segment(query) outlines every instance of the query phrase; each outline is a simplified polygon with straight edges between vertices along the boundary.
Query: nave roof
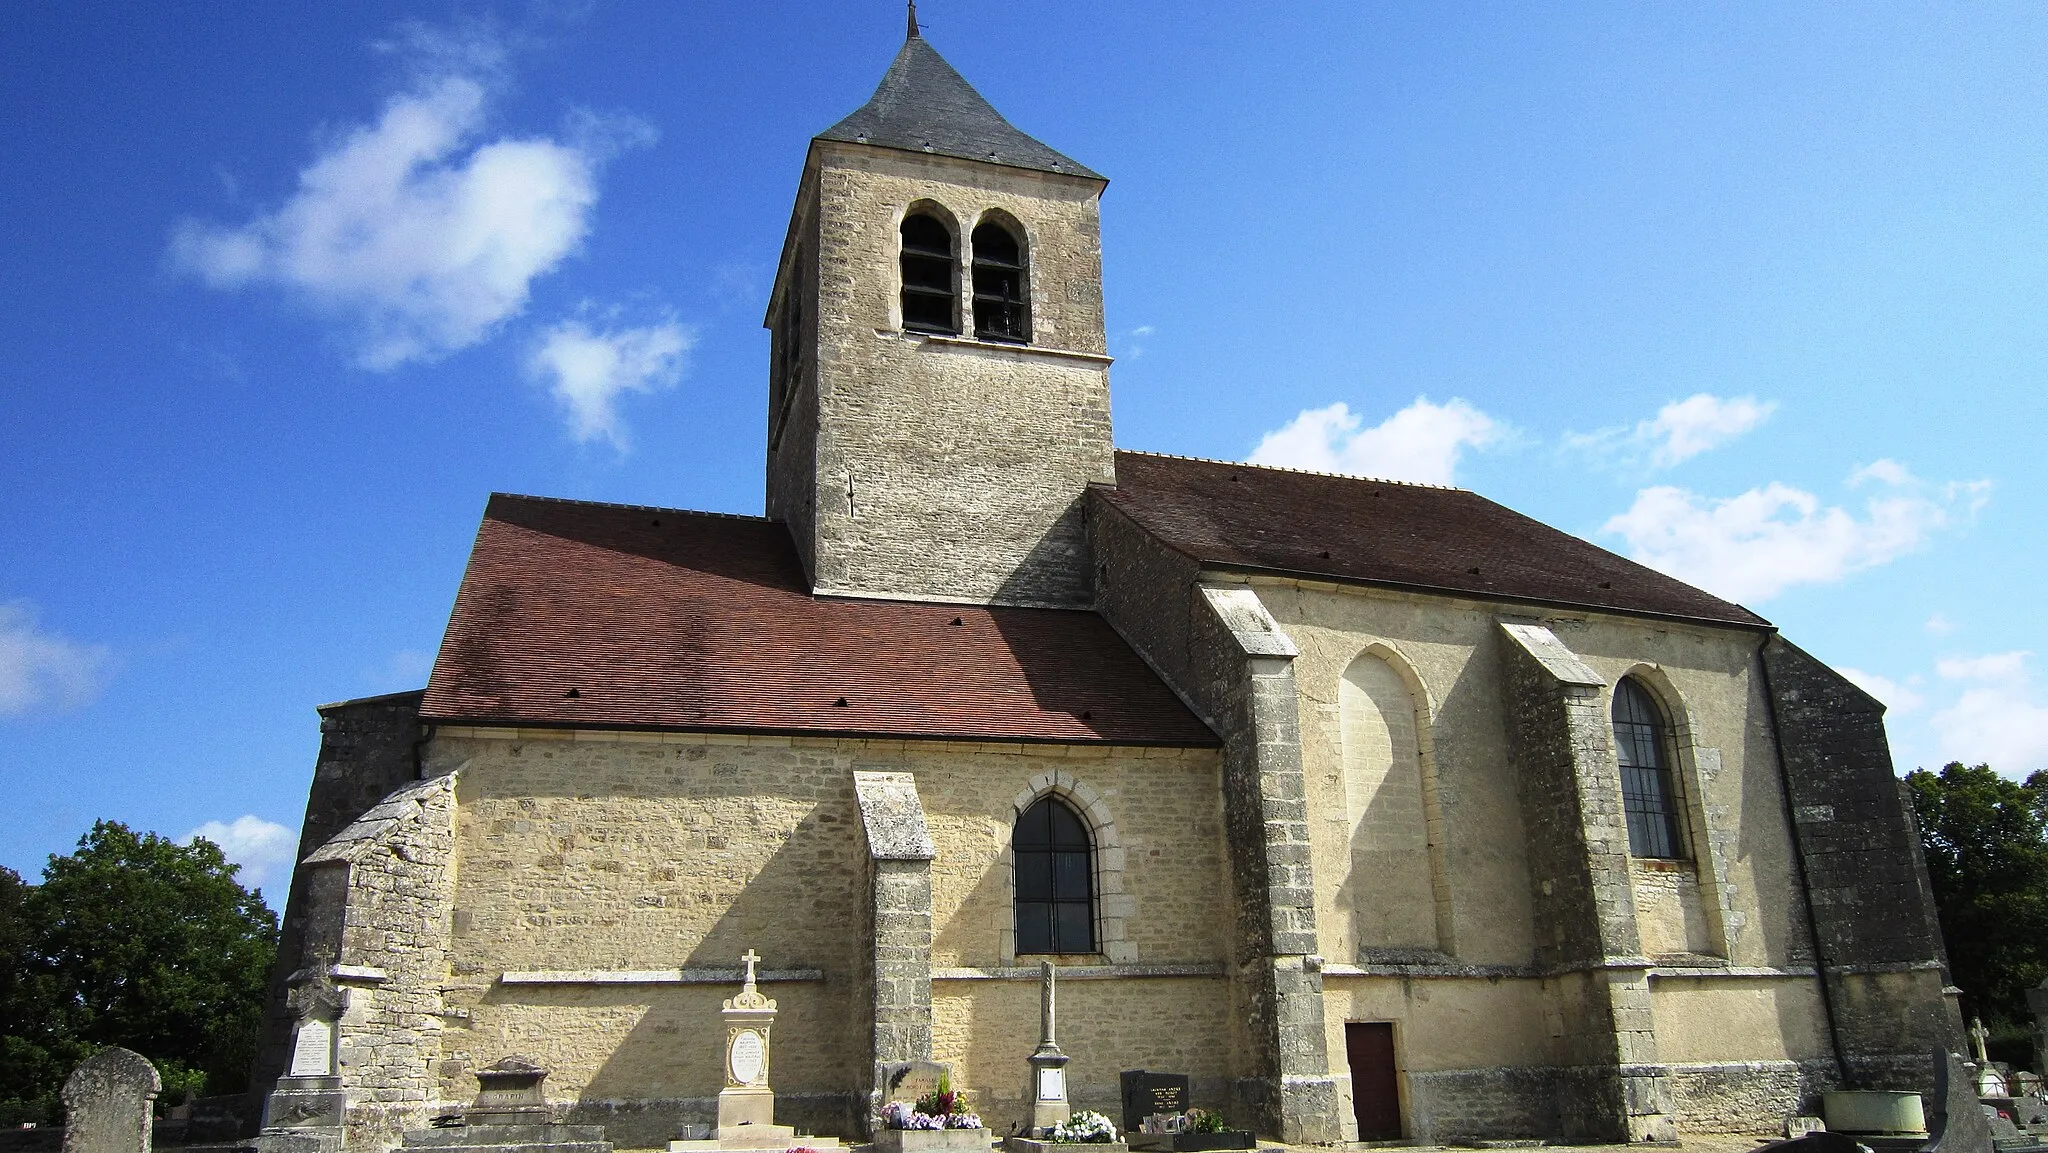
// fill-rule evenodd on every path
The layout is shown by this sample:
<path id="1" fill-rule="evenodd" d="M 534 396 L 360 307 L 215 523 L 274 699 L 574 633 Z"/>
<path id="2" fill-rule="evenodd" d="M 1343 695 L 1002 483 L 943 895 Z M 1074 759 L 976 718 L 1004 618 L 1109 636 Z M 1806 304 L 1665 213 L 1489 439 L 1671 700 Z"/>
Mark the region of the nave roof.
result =
<path id="1" fill-rule="evenodd" d="M 498 494 L 490 499 L 421 708 L 422 720 L 480 725 L 780 732 L 990 741 L 1044 741 L 1138 745 L 1212 745 L 1217 740 L 1101 618 L 1093 612 L 812 597 L 784 525 L 765 519 Z"/>

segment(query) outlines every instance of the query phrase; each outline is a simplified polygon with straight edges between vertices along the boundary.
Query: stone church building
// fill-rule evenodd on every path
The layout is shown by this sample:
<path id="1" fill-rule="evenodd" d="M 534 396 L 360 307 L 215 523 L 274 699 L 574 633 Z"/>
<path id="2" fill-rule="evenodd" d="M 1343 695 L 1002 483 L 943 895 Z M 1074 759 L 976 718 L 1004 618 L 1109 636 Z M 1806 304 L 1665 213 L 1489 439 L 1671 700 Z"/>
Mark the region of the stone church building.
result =
<path id="1" fill-rule="evenodd" d="M 1118 450 L 1113 441 L 1100 268 L 1099 174 L 1012 127 L 913 30 L 870 101 L 810 142 L 771 298 L 765 517 L 493 495 L 425 690 L 326 706 L 259 1086 L 287 1067 L 292 977 L 338 985 L 335 1042 L 351 1152 L 376 1150 L 476 1095 L 475 1070 L 515 1053 L 545 1065 L 549 1100 L 626 1148 L 654 1146 L 711 1117 L 722 1079 L 718 1010 L 750 949 L 780 1010 L 772 1070 L 779 1121 L 848 1137 L 864 1131 L 882 1064 L 942 1060 L 998 1132 L 1023 1119 L 1043 959 L 1060 968 L 1060 1030 L 1075 1104 L 1117 1115 L 1120 1070 L 1189 1074 L 1195 1103 L 1284 1141 L 1541 1137 L 1642 1142 L 1689 1131 L 1773 1128 L 1825 1086 L 1923 1087 L 1931 1053 L 1961 1038 L 1911 816 L 1895 781 L 1877 703 L 1749 612 L 1465 491 Z"/>

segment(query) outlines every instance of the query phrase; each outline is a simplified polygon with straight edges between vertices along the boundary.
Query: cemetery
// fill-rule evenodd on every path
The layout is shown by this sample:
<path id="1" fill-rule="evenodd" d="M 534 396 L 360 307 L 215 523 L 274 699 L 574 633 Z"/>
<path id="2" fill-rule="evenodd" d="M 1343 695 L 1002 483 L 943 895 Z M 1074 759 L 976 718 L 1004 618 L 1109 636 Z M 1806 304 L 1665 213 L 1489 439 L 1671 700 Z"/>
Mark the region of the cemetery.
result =
<path id="1" fill-rule="evenodd" d="M 718 1022 L 701 1022 L 700 1041 L 720 1048 L 726 1083 L 718 1096 L 716 1125 L 690 1127 L 660 1148 L 669 1153 L 830 1153 L 851 1146 L 855 1153 L 1181 1153 L 1271 1146 L 1248 1131 L 1230 1129 L 1215 1110 L 1195 1105 L 1187 1075 L 1132 1069 L 1121 1074 L 1122 1106 L 1118 1119 L 1069 1105 L 1064 1071 L 1069 1058 L 1056 1040 L 1058 971 L 1048 962 L 1041 966 L 1040 1026 L 1035 1047 L 1018 1047 L 1017 1073 L 1029 1088 L 1029 1115 L 982 1118 L 970 1093 L 952 1088 L 950 1069 L 942 1063 L 912 1060 L 882 1070 L 865 1133 L 846 1140 L 777 1123 L 771 1071 L 777 1003 L 758 991 L 755 953 L 748 951 L 741 987 L 722 1004 Z M 177 1124 L 154 1109 L 162 1081 L 149 1061 L 126 1049 L 108 1048 L 78 1067 L 63 1088 L 68 1121 L 61 1129 L 0 1132 L 0 1151 L 56 1150 L 60 1153 L 152 1153 L 153 1149 L 208 1153 L 343 1153 L 346 1100 L 334 1073 L 335 1025 L 346 999 L 316 973 L 296 983 L 292 1005 L 298 1016 L 291 1066 L 267 1097 L 260 1133 L 243 1138 L 188 1141 Z M 1760 1153 L 2037 1153 L 2048 1151 L 2048 1091 L 2041 1074 L 1989 1058 L 1982 1023 L 1972 1023 L 1973 1060 L 1960 1053 L 1936 1054 L 1935 1094 L 1874 1090 L 1831 1090 L 1819 1094 L 1820 1115 L 1787 1115 L 1780 1135 L 1752 1137 Z M 477 1090 L 467 1107 L 435 1113 L 425 1127 L 404 1132 L 398 1148 L 424 1153 L 615 1153 L 602 1125 L 561 1123 L 562 1103 L 548 1098 L 545 1066 L 514 1054 L 475 1071 Z M 2048 1010 L 2048 983 L 2044 985 L 2036 1006 Z M 2048 1035 L 2048 1012 L 2038 1022 Z"/>

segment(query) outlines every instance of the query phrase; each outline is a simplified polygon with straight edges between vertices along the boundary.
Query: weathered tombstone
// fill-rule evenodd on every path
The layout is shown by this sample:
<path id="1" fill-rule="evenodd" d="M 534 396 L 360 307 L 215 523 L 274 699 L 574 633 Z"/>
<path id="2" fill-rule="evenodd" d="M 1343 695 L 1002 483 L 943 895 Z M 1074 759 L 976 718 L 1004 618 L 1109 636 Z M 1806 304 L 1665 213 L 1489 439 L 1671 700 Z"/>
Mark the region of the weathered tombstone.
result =
<path id="1" fill-rule="evenodd" d="M 1124 1071 L 1120 1076 L 1123 1105 L 1123 1127 L 1127 1133 L 1142 1131 L 1146 1118 L 1157 1115 L 1185 1114 L 1190 1107 L 1190 1080 L 1186 1075 L 1154 1073 L 1143 1070 Z"/>
<path id="2" fill-rule="evenodd" d="M 78 1065 L 60 1091 L 67 1117 L 62 1144 L 63 1153 L 150 1153 L 152 1142 L 152 1107 L 163 1086 L 156 1068 L 138 1053 L 111 1046 Z"/>

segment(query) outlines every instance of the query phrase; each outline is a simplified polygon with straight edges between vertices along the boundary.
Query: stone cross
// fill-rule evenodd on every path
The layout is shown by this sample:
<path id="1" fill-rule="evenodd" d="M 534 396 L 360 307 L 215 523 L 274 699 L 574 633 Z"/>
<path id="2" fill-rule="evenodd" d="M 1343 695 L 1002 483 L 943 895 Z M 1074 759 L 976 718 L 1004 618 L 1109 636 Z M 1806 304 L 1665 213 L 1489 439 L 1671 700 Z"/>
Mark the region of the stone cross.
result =
<path id="1" fill-rule="evenodd" d="M 1982 1025 L 1981 1018 L 1973 1018 L 1972 1027 L 1968 1032 L 1972 1039 L 1977 1060 L 1980 1064 L 1988 1063 L 1989 1059 L 1986 1044 L 1990 1031 Z"/>
<path id="2" fill-rule="evenodd" d="M 745 964 L 745 972 L 743 984 L 748 987 L 753 987 L 756 983 L 756 974 L 755 970 L 756 964 L 762 959 L 755 951 L 750 948 L 741 958 Z"/>
<path id="3" fill-rule="evenodd" d="M 142 1056 L 124 1048 L 108 1047 L 75 1068 L 61 1091 L 68 1119 L 62 1137 L 62 1153 L 150 1153 L 152 1142 L 152 1103 L 161 1091 L 161 1080 L 155 1067 Z"/>

